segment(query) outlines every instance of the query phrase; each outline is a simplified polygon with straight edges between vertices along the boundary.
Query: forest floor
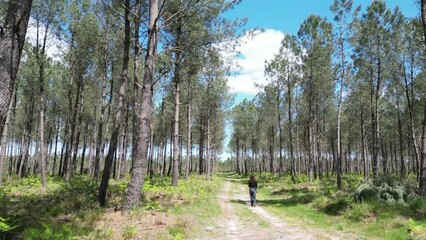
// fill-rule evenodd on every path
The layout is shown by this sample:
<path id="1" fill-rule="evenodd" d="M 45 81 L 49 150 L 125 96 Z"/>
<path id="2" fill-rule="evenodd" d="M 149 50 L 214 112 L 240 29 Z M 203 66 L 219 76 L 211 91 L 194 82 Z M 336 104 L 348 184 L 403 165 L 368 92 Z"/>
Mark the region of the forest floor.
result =
<path id="1" fill-rule="evenodd" d="M 88 176 L 77 176 L 69 183 L 65 183 L 62 178 L 48 177 L 48 188 L 42 189 L 39 178 L 32 177 L 12 179 L 0 188 L 0 239 L 82 239 L 93 240 L 104 239 L 108 240 L 123 239 L 169 240 L 191 239 L 195 240 L 234 239 L 242 240 L 271 239 L 283 240 L 308 239 L 330 240 L 339 239 L 381 240 L 386 239 L 426 239 L 426 200 L 422 199 L 402 204 L 388 204 L 382 201 L 376 201 L 359 203 L 353 200 L 353 189 L 357 182 L 348 177 L 344 180 L 348 188 L 337 191 L 332 179 L 309 183 L 305 181 L 293 183 L 288 179 L 281 179 L 266 174 L 258 177 L 257 207 L 250 206 L 247 182 L 248 177 L 232 173 L 218 173 L 209 181 L 205 181 L 205 176 L 194 175 L 187 179 L 181 179 L 178 187 L 170 186 L 170 178 L 156 178 L 145 183 L 142 203 L 128 212 L 120 211 L 128 181 L 111 181 L 108 190 L 108 208 L 99 208 L 97 200 L 98 187 Z"/>
<path id="2" fill-rule="evenodd" d="M 346 235 L 339 232 L 332 232 L 317 228 L 310 227 L 302 222 L 289 222 L 284 219 L 273 215 L 263 208 L 261 201 L 258 198 L 258 203 L 255 207 L 251 207 L 248 190 L 240 181 L 233 179 L 225 178 L 225 182 L 222 191 L 218 196 L 218 200 L 223 214 L 216 219 L 217 228 L 211 227 L 210 229 L 215 232 L 203 238 L 198 239 L 226 239 L 230 240 L 243 239 L 283 239 L 287 239 L 291 240 L 298 239 L 353 239 L 350 235 Z"/>

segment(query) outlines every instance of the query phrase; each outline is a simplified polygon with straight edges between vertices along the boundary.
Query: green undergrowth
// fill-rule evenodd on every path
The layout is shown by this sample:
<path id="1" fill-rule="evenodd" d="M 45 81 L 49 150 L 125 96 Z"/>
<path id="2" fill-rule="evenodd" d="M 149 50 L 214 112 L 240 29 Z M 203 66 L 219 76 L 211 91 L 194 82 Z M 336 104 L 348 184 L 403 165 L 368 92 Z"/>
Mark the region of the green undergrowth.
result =
<path id="1" fill-rule="evenodd" d="M 365 182 L 359 175 L 345 175 L 342 182 L 342 188 L 338 191 L 334 177 L 327 178 L 323 176 L 322 180 L 316 180 L 309 184 L 307 176 L 301 175 L 293 183 L 289 176 L 278 177 L 268 174 L 256 175 L 259 187 L 257 204 L 286 220 L 295 223 L 301 221 L 306 222 L 305 226 L 311 226 L 324 229 L 331 232 L 338 232 L 352 239 L 426 239 L 426 199 L 419 197 L 415 194 L 415 180 L 413 176 L 401 182 L 388 178 L 380 184 L 373 185 L 375 190 L 371 192 L 375 196 L 365 199 L 359 199 L 359 190 Z M 226 176 L 246 185 L 248 177 L 229 174 Z"/>
<path id="2" fill-rule="evenodd" d="M 108 212 L 121 211 L 121 206 L 124 200 L 128 179 L 120 181 L 110 180 L 107 198 L 107 208 L 100 208 L 97 201 L 98 185 L 86 176 L 75 176 L 70 183 L 65 183 L 62 178 L 48 177 L 48 184 L 46 188 L 42 188 L 39 178 L 31 177 L 6 181 L 0 188 L 0 239 L 114 239 L 116 235 L 123 239 L 130 239 L 140 236 L 145 236 L 140 227 L 131 224 L 114 229 L 104 222 L 103 216 Z M 134 219 L 143 219 L 151 216 L 158 212 L 174 218 L 173 225 L 167 226 L 161 236 L 165 239 L 184 239 L 191 234 L 196 234 L 199 230 L 193 222 L 208 223 L 220 213 L 220 208 L 217 204 L 215 197 L 222 182 L 217 178 L 207 182 L 204 177 L 196 175 L 186 179 L 180 179 L 178 187 L 170 187 L 171 180 L 168 176 L 162 179 L 156 178 L 152 181 L 147 180 L 144 186 L 141 204 L 124 215 L 130 222 Z M 191 213 L 191 219 L 187 220 L 185 213 Z M 113 231 L 120 231 L 118 235 Z"/>

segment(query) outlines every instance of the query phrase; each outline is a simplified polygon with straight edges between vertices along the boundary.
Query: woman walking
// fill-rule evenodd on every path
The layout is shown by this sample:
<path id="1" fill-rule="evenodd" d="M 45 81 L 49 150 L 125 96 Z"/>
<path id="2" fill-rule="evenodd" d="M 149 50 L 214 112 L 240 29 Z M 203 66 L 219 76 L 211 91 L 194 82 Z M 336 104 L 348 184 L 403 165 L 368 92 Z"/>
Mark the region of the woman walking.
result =
<path id="1" fill-rule="evenodd" d="M 257 181 L 253 175 L 251 175 L 248 184 L 249 188 L 250 198 L 251 206 L 254 207 L 256 206 L 256 197 L 257 185 Z"/>

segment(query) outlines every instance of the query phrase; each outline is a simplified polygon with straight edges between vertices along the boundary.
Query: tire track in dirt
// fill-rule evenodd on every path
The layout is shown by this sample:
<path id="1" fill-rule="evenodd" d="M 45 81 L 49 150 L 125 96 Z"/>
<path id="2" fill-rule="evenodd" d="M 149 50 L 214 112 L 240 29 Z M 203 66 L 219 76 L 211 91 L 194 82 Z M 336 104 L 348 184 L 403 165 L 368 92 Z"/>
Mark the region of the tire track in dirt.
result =
<path id="1" fill-rule="evenodd" d="M 249 222 L 245 222 L 240 219 L 237 214 L 234 204 L 236 205 L 234 196 L 230 195 L 231 186 L 233 185 L 230 181 L 226 181 L 222 192 L 219 196 L 219 203 L 222 209 L 223 213 L 223 219 L 219 219 L 218 223 L 221 229 L 224 230 L 224 234 L 220 235 L 219 238 L 222 239 L 236 240 L 241 239 L 257 239 L 253 238 L 258 232 L 262 232 L 259 226 L 253 226 L 253 223 Z"/>
<path id="2" fill-rule="evenodd" d="M 332 236 L 321 229 L 311 228 L 304 228 L 285 222 L 284 220 L 272 215 L 260 206 L 259 207 L 258 203 L 256 207 L 251 207 L 247 189 L 243 188 L 245 187 L 241 185 L 239 187 L 239 191 L 240 195 L 236 196 L 240 201 L 245 201 L 247 206 L 264 221 L 268 223 L 272 227 L 264 230 L 274 231 L 280 234 L 276 239 L 289 240 L 314 240 L 319 239 L 323 240 L 327 239 L 328 240 L 351 239 L 350 237 L 341 237 L 339 233 L 334 234 L 337 236 Z M 248 194 L 241 194 L 245 192 Z"/>

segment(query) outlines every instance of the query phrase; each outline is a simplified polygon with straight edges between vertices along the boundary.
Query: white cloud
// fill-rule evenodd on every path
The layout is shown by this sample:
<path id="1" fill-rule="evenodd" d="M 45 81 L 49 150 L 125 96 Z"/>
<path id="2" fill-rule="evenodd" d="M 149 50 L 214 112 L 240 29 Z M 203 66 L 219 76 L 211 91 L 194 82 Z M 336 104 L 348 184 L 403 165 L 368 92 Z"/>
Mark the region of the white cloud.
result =
<path id="1" fill-rule="evenodd" d="M 48 35 L 46 43 L 46 54 L 55 61 L 61 61 L 63 55 L 68 48 L 66 43 L 58 38 L 51 30 L 48 30 Z M 37 42 L 37 28 L 36 19 L 30 18 L 28 26 L 26 35 L 26 39 L 31 45 L 35 46 Z M 41 45 L 46 31 L 46 27 L 44 24 L 40 24 L 39 29 L 39 42 Z"/>
<path id="2" fill-rule="evenodd" d="M 284 33 L 272 29 L 268 29 L 264 31 L 257 31 L 254 36 L 244 36 L 241 45 L 236 48 L 236 50 L 239 54 L 234 56 L 234 63 L 238 65 L 241 68 L 232 76 L 228 77 L 228 82 L 231 92 L 250 94 L 255 94 L 260 90 L 254 84 L 260 84 L 265 85 L 267 82 L 264 76 L 264 71 L 265 61 L 273 58 L 274 54 L 278 53 Z"/>

